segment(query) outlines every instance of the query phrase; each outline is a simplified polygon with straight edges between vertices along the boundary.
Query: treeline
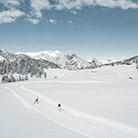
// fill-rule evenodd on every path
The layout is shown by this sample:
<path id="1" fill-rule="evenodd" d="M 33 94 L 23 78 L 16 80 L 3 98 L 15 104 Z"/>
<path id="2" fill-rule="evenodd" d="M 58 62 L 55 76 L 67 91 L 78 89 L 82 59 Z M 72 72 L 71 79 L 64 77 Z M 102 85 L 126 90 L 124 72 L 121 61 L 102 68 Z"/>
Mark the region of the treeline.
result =
<path id="1" fill-rule="evenodd" d="M 1 83 L 7 83 L 20 81 L 24 81 L 28 80 L 28 78 L 27 74 L 24 76 L 19 76 L 19 78 L 17 79 L 12 75 L 4 75 L 1 80 Z"/>
<path id="2" fill-rule="evenodd" d="M 29 74 L 22 75 L 17 74 L 19 75 L 16 74 L 16 76 L 19 76 L 15 78 L 13 74 L 9 74 L 9 75 L 6 74 L 2 77 L 1 82 L 2 83 L 7 83 L 21 81 L 25 81 L 29 80 L 29 77 L 28 76 Z M 40 78 L 42 78 L 42 74 L 40 73 L 41 74 L 36 74 L 35 77 Z M 43 74 L 43 76 L 46 80 L 47 79 L 47 75 L 45 71 Z M 30 73 L 30 78 L 31 77 L 35 76 L 31 74 Z"/>

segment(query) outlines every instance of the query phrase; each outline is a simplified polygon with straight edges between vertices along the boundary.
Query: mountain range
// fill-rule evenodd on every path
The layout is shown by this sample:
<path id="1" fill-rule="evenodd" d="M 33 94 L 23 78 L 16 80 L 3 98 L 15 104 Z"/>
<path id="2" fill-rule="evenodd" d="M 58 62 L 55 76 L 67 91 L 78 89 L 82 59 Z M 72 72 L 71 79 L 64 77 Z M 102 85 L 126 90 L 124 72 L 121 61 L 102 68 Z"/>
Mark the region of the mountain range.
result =
<path id="1" fill-rule="evenodd" d="M 112 62 L 104 64 L 97 59 L 95 58 L 94 57 L 91 61 L 87 61 L 87 60 L 80 57 L 77 54 L 70 52 L 53 51 L 32 52 L 25 53 L 21 52 L 18 52 L 15 54 L 7 52 L 6 50 L 0 49 L 0 73 L 1 75 L 8 74 L 9 72 L 22 74 L 26 74 L 30 73 L 30 74 L 34 75 L 38 74 L 39 76 L 44 73 L 44 69 L 53 68 L 57 68 L 71 70 L 90 69 L 107 65 L 115 65 L 128 64 L 137 63 L 138 61 L 138 56 L 137 56 L 120 61 Z"/>
<path id="2" fill-rule="evenodd" d="M 50 51 L 34 52 L 27 52 L 29 53 L 18 52 L 15 54 L 19 55 L 21 54 L 26 55 L 34 59 L 40 60 L 44 60 L 55 63 L 56 64 L 61 68 L 64 69 L 72 70 L 85 69 L 90 68 L 94 68 L 102 64 L 101 62 L 96 59 L 93 59 L 92 62 L 89 62 L 85 59 L 81 58 L 76 54 L 69 51 L 67 52 L 62 52 L 57 50 L 55 51 Z"/>

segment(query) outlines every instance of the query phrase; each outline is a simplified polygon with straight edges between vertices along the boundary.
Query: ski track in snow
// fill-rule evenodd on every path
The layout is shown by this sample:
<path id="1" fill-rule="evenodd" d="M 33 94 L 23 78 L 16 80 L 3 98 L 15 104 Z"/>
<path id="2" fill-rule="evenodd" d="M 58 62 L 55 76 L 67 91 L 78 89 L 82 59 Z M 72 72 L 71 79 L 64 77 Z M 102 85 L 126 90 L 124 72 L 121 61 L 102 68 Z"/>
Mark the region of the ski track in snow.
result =
<path id="1" fill-rule="evenodd" d="M 56 106 L 58 102 L 40 94 L 25 87 L 25 84 L 38 83 L 45 82 L 49 82 L 68 83 L 85 83 L 80 81 L 73 82 L 59 81 L 41 81 L 37 82 L 33 82 L 13 84 L 6 87 L 5 88 L 11 91 L 14 96 L 28 109 L 32 109 L 38 113 L 46 117 L 50 120 L 62 126 L 67 128 L 84 135 L 93 138 L 138 138 L 138 130 L 137 128 L 128 126 L 115 121 L 106 119 L 91 115 L 83 113 L 65 105 L 64 105 L 63 109 L 64 110 L 59 112 Z M 37 104 L 33 104 L 34 100 L 38 95 L 40 102 L 37 106 Z M 94 81 L 90 81 L 90 83 L 92 82 L 96 82 Z M 88 83 L 87 80 L 86 83 Z"/>

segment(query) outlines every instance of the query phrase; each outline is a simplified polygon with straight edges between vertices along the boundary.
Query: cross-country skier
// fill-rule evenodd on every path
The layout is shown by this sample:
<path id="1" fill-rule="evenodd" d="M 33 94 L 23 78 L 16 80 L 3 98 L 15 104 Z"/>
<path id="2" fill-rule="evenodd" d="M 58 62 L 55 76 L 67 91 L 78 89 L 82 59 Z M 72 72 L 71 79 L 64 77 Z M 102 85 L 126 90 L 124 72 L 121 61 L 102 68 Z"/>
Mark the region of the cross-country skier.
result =
<path id="1" fill-rule="evenodd" d="M 59 102 L 58 107 L 61 107 L 61 104 Z"/>
<path id="2" fill-rule="evenodd" d="M 37 97 L 34 102 L 34 104 L 37 103 L 38 104 L 39 102 L 39 98 Z"/>
<path id="3" fill-rule="evenodd" d="M 58 111 L 61 111 L 62 110 L 60 102 L 57 106 L 58 107 Z"/>

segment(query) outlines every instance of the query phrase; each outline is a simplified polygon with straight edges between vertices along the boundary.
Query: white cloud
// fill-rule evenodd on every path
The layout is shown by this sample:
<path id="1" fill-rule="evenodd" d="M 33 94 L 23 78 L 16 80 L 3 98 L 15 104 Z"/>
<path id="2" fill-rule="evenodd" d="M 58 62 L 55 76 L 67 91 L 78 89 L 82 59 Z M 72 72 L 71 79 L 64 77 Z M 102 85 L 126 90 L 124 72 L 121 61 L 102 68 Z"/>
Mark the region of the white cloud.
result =
<path id="1" fill-rule="evenodd" d="M 57 21 L 54 19 L 49 19 L 49 22 L 53 24 L 57 24 Z"/>
<path id="2" fill-rule="evenodd" d="M 119 7 L 123 9 L 136 8 L 138 8 L 138 4 L 136 3 L 132 0 L 54 0 L 56 1 L 52 4 L 51 5 L 50 0 L 30 0 L 31 4 L 31 11 L 28 13 L 30 13 L 29 17 L 30 16 L 28 21 L 29 21 L 36 24 L 39 23 L 40 19 L 43 17 L 42 12 L 42 10 L 62 10 L 66 9 L 70 11 L 72 13 L 76 15 L 77 14 L 76 10 L 80 10 L 84 7 L 93 7 L 97 5 L 105 7 L 113 8 L 115 7 Z M 57 21 L 53 19 L 51 19 L 48 21 L 54 24 L 57 24 Z M 36 19 L 33 19 L 34 18 Z"/>
<path id="3" fill-rule="evenodd" d="M 132 0 L 96 0 L 95 5 L 97 5 L 111 8 L 118 7 L 119 7 L 123 9 L 127 9 L 132 8 L 133 9 L 138 8 L 138 4 L 133 2 Z"/>
<path id="4" fill-rule="evenodd" d="M 51 9 L 52 6 L 50 4 L 48 0 L 31 0 L 31 7 L 32 7 L 37 18 L 41 18 L 42 16 L 41 10 L 47 10 Z"/>
<path id="5" fill-rule="evenodd" d="M 31 12 L 29 21 L 33 23 L 34 23 L 38 24 L 43 15 L 42 14 L 42 10 L 52 10 L 50 9 L 57 10 L 62 10 L 66 9 L 70 11 L 72 13 L 76 15 L 77 14 L 76 10 L 80 10 L 84 7 L 93 7 L 97 5 L 105 7 L 113 8 L 115 7 L 119 7 L 126 10 L 127 9 L 132 8 L 138 8 L 138 4 L 136 3 L 132 0 L 54 0 L 56 1 L 52 4 L 51 5 L 50 0 L 30 0 L 31 2 L 31 6 L 32 10 Z M 57 21 L 53 19 L 50 19 L 49 22 L 55 24 L 57 24 Z M 30 18 L 36 18 L 35 20 Z M 67 22 L 72 24 L 72 23 L 67 21 Z"/>
<path id="6" fill-rule="evenodd" d="M 70 11 L 72 13 L 76 15 L 78 13 L 75 11 L 80 10 L 85 7 L 93 7 L 98 5 L 99 6 L 107 7 L 111 8 L 118 7 L 122 9 L 126 10 L 130 8 L 134 9 L 138 8 L 138 4 L 133 1 L 135 0 L 52 0 L 55 2 L 51 3 L 50 4 L 50 0 L 27 0 L 30 1 L 30 6 L 32 7 L 28 7 L 31 9 L 28 12 L 28 14 L 26 13 L 26 19 L 34 24 L 38 24 L 43 16 L 42 11 L 45 10 L 62 10 L 66 9 Z M 0 0 L 0 3 L 4 5 L 3 6 L 8 8 L 9 10 L 0 12 L 0 23 L 4 23 L 11 22 L 15 21 L 16 19 L 17 18 L 23 15 L 25 15 L 25 13 L 21 12 L 18 8 L 20 8 L 17 6 L 21 6 L 25 9 L 23 6 L 27 6 L 25 4 L 21 5 L 21 1 L 24 2 L 26 1 L 24 0 Z M 57 21 L 53 19 L 51 19 L 48 21 L 54 24 L 57 24 Z M 51 18 L 53 18 L 52 16 Z"/>
<path id="7" fill-rule="evenodd" d="M 69 9 L 67 10 L 76 9 L 80 9 L 84 7 L 91 6 L 95 6 L 97 5 L 111 8 L 118 7 L 123 8 L 121 9 L 137 8 L 138 8 L 138 4 L 136 3 L 132 0 L 57 0 L 57 4 L 54 7 L 58 10 Z"/>
<path id="8" fill-rule="evenodd" d="M 57 0 L 57 3 L 54 7 L 58 10 L 69 9 L 67 10 L 74 9 L 81 9 L 82 4 L 81 0 L 72 0 L 74 1 L 70 0 Z"/>
<path id="9" fill-rule="evenodd" d="M 1 2 L 5 7 L 9 8 L 13 8 L 19 6 L 20 4 L 19 0 L 0 0 L 0 4 Z"/>
<path id="10" fill-rule="evenodd" d="M 37 24 L 41 21 L 38 19 L 33 19 L 30 18 L 26 19 L 26 20 L 34 24 Z"/>
<path id="11" fill-rule="evenodd" d="M 55 6 L 56 9 L 58 10 L 69 9 L 67 10 L 75 9 L 79 9 L 77 10 L 84 8 L 82 7 L 93 6 L 94 5 L 96 0 L 65 0 L 67 1 L 63 0 L 57 0 L 57 4 Z"/>
<path id="12" fill-rule="evenodd" d="M 67 20 L 67 23 L 73 24 L 74 23 L 70 20 Z"/>
<path id="13" fill-rule="evenodd" d="M 10 4 L 15 6 L 19 6 L 20 4 L 21 3 L 17 0 L 9 0 L 5 3 L 8 4 Z"/>
<path id="14" fill-rule="evenodd" d="M 0 24 L 5 23 L 9 23 L 13 22 L 18 18 L 24 15 L 24 13 L 18 10 L 10 10 L 6 11 L 0 12 Z"/>
<path id="15" fill-rule="evenodd" d="M 77 15 L 77 12 L 73 10 L 69 11 L 75 15 Z"/>

